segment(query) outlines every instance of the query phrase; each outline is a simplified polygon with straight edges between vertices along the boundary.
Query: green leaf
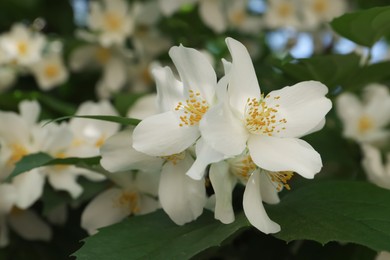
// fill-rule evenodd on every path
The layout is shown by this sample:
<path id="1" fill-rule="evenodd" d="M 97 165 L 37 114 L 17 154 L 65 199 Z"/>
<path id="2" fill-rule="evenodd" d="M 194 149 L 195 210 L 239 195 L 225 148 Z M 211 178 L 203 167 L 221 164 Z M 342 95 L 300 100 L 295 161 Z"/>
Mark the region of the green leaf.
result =
<path id="1" fill-rule="evenodd" d="M 333 54 L 335 55 L 318 56 L 310 58 L 293 60 L 293 62 L 287 63 L 283 61 L 278 63 L 274 62 L 274 65 L 293 78 L 300 81 L 309 80 L 316 80 L 321 82 L 331 88 L 333 88 L 339 85 L 345 85 L 352 76 L 354 76 L 359 67 L 360 57 L 355 54 L 341 55 Z"/>
<path id="2" fill-rule="evenodd" d="M 131 108 L 133 106 L 138 99 L 145 95 L 145 93 L 134 93 L 128 94 L 123 93 L 116 95 L 114 99 L 114 105 L 117 110 L 121 115 L 126 116 L 127 113 L 130 107 Z"/>
<path id="3" fill-rule="evenodd" d="M 73 165 L 81 167 L 85 166 L 98 165 L 100 161 L 100 156 L 95 157 L 79 158 L 74 157 L 64 158 L 54 158 L 47 154 L 42 152 L 38 152 L 40 153 L 30 154 L 24 157 L 16 163 L 15 168 L 7 178 L 7 182 L 8 181 L 17 176 L 23 173 L 39 167 L 45 166 L 56 165 Z"/>
<path id="4" fill-rule="evenodd" d="M 380 38 L 389 34 L 390 32 L 390 5 L 385 7 L 378 7 L 356 12 L 350 13 L 345 14 L 333 20 L 331 23 L 332 28 L 338 33 L 342 36 L 360 45 L 370 47 L 377 42 Z"/>
<path id="5" fill-rule="evenodd" d="M 248 226 L 245 216 L 242 214 L 238 215 L 235 222 L 226 226 L 213 218 L 213 214 L 207 211 L 196 221 L 183 226 L 179 226 L 173 223 L 163 211 L 160 210 L 154 213 L 142 216 L 132 217 L 115 225 L 101 229 L 97 235 L 87 238 L 83 247 L 74 254 L 79 259 L 106 259 L 108 254 L 114 259 L 188 259 L 207 248 L 218 246 L 226 239 L 242 228 Z"/>
<path id="6" fill-rule="evenodd" d="M 278 205 L 266 205 L 266 209 L 271 218 L 281 225 L 281 232 L 274 235 L 286 241 L 301 239 L 313 240 L 324 244 L 331 241 L 351 242 L 369 247 L 377 251 L 390 250 L 390 191 L 375 186 L 366 182 L 328 181 L 315 183 L 287 192 Z M 176 226 L 161 210 L 152 214 L 130 218 L 120 223 L 101 229 L 97 235 L 87 238 L 83 247 L 74 254 L 80 259 L 105 259 L 108 254 L 114 259 L 187 259 L 206 249 L 219 245 L 238 231 L 250 227 L 243 212 L 236 215 L 235 223 L 225 225 L 213 219 L 213 214 L 206 212 L 197 220 L 183 226 Z"/>
<path id="7" fill-rule="evenodd" d="M 390 251 L 390 191 L 378 187 L 368 183 L 362 182 L 331 181 L 327 182 L 321 182 L 305 186 L 292 192 L 288 192 L 282 199 L 280 204 L 273 206 L 267 206 L 267 211 L 272 219 L 281 225 L 281 232 L 275 235 L 277 237 L 286 241 L 290 241 L 300 239 L 307 239 L 314 240 L 323 244 L 333 241 L 348 242 L 364 245 L 378 251 Z"/>
<path id="8" fill-rule="evenodd" d="M 92 119 L 105 121 L 122 124 L 123 125 L 131 125 L 135 126 L 142 120 L 131 118 L 117 116 L 97 115 L 74 115 L 72 116 L 68 116 L 62 117 L 52 120 L 48 121 L 46 124 L 53 122 L 56 122 L 64 120 L 73 118 L 77 118 Z"/>
<path id="9" fill-rule="evenodd" d="M 35 168 L 40 167 L 46 164 L 52 160 L 54 159 L 46 153 L 39 152 L 39 153 L 32 154 L 25 156 L 20 160 L 17 162 L 14 169 L 11 173 L 7 178 L 6 180 L 8 181 L 15 177 L 16 176 L 27 171 L 29 171 Z"/>
<path id="10" fill-rule="evenodd" d="M 359 89 L 361 87 L 365 86 L 370 83 L 379 82 L 390 78 L 390 61 L 384 61 L 386 62 L 381 62 L 362 67 L 357 72 L 354 77 L 350 77 L 352 78 L 347 82 L 346 88 L 350 89 L 351 90 Z"/>

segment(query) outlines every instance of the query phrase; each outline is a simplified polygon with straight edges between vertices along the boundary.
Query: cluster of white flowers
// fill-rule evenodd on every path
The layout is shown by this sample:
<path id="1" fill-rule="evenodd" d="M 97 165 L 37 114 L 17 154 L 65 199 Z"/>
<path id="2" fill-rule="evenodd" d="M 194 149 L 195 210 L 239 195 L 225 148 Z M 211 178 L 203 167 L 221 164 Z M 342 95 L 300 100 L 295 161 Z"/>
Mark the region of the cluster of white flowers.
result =
<path id="1" fill-rule="evenodd" d="M 74 200 L 82 194 L 83 189 L 77 182 L 77 177 L 82 176 L 91 181 L 100 181 L 106 178 L 103 175 L 71 165 L 47 166 L 35 169 L 17 176 L 7 182 L 7 178 L 14 169 L 16 164 L 23 156 L 39 152 L 43 152 L 55 158 L 75 157 L 89 157 L 99 155 L 99 148 L 104 143 L 105 139 L 118 131 L 118 126 L 105 122 L 75 118 L 68 123 L 57 124 L 52 123 L 43 127 L 44 122 L 39 122 L 40 106 L 36 101 L 22 101 L 19 106 L 20 113 L 0 111 L 0 169 L 0 247 L 8 244 L 8 225 L 25 239 L 49 240 L 51 236 L 51 231 L 48 225 L 33 212 L 29 208 L 42 197 L 46 178 L 55 190 L 67 192 Z M 77 114 L 89 115 L 87 114 L 118 115 L 112 107 L 106 100 L 99 103 L 85 102 L 78 109 Z"/>
<path id="2" fill-rule="evenodd" d="M 390 132 L 388 128 L 390 121 L 390 91 L 388 86 L 377 84 L 372 84 L 364 87 L 363 101 L 360 101 L 356 96 L 351 93 L 344 93 L 339 96 L 336 102 L 338 115 L 343 124 L 343 135 L 359 143 L 362 149 L 363 155 L 362 165 L 367 174 L 369 180 L 375 184 L 384 188 L 390 189 L 390 153 L 387 151 L 387 163 L 382 162 L 381 154 L 381 150 L 390 144 Z"/>
<path id="3" fill-rule="evenodd" d="M 62 47 L 60 42 L 53 41 L 49 42 L 43 34 L 38 31 L 32 29 L 21 23 L 18 23 L 13 25 L 10 31 L 0 35 L 0 73 L 2 76 L 2 80 L 0 84 L 0 91 L 10 87 L 16 80 L 18 74 L 23 75 L 31 73 L 33 74 L 41 90 L 47 91 L 57 86 L 66 81 L 68 77 L 68 73 L 63 63 L 62 56 Z"/>
<path id="4" fill-rule="evenodd" d="M 70 58 L 70 68 L 77 72 L 89 68 L 102 68 L 102 78 L 97 82 L 97 93 L 100 98 L 109 98 L 112 94 L 116 93 L 127 85 L 131 88 L 133 92 L 143 92 L 148 90 L 151 86 L 152 82 L 149 70 L 153 63 L 154 57 L 167 49 L 170 45 L 169 41 L 161 36 L 153 26 L 159 17 L 159 13 L 153 10 L 157 8 L 156 3 L 151 2 L 147 3 L 137 3 L 131 6 L 125 0 L 106 0 L 102 1 L 90 1 L 90 11 L 88 17 L 88 31 L 83 30 L 79 30 L 77 36 L 88 43 L 76 49 L 72 54 Z M 131 40 L 134 47 L 134 49 L 127 48 L 126 40 Z"/>
<path id="5" fill-rule="evenodd" d="M 246 33 L 257 33 L 266 28 L 272 29 L 285 28 L 292 28 L 298 30 L 313 30 L 345 12 L 347 5 L 345 0 L 268 0 L 263 2 L 264 5 L 263 16 L 257 16 L 250 14 L 248 6 L 249 0 L 159 0 L 160 7 L 163 14 L 167 16 L 171 15 L 183 5 L 199 3 L 199 14 L 205 24 L 218 33 L 223 32 L 229 28 L 239 30 Z"/>
<path id="6" fill-rule="evenodd" d="M 252 62 L 246 48 L 240 42 L 228 37 L 226 41 L 232 57 L 232 63 L 224 60 L 225 74 L 218 82 L 212 66 L 204 54 L 194 49 L 183 47 L 172 47 L 169 53 L 178 72 L 180 80 L 176 79 L 170 67 L 156 67 L 152 72 L 157 84 L 157 98 L 150 97 L 142 106 L 151 101 L 155 103 L 155 109 L 149 109 L 151 115 L 143 114 L 144 119 L 133 129 L 126 130 L 108 139 L 101 149 L 101 165 L 112 173 L 138 170 L 129 193 L 128 185 L 123 182 L 122 190 L 106 194 L 102 201 L 107 201 L 110 196 L 117 196 L 119 203 L 130 203 L 126 214 L 151 210 L 149 202 L 144 205 L 140 195 L 147 193 L 140 178 L 146 178 L 153 172 L 159 179 L 157 191 L 159 201 L 163 209 L 175 223 L 182 225 L 194 220 L 201 215 L 208 201 L 206 194 L 205 179 L 207 173 L 215 194 L 210 200 L 215 199 L 215 218 L 224 223 L 234 222 L 234 213 L 232 205 L 232 192 L 237 182 L 246 185 L 243 202 L 245 214 L 252 225 L 265 233 L 274 233 L 280 230 L 279 225 L 268 218 L 263 205 L 263 201 L 271 204 L 280 202 L 277 193 L 284 188 L 290 189 L 288 182 L 295 172 L 306 178 L 313 178 L 320 170 L 322 166 L 320 155 L 307 143 L 299 138 L 322 128 L 325 122 L 325 116 L 332 106 L 330 100 L 325 97 L 328 90 L 323 84 L 313 81 L 302 82 L 264 95 L 260 91 Z M 105 210 L 111 222 L 123 218 L 123 212 Z M 100 226 L 93 225 L 86 228 L 93 231 Z M 94 208 L 99 208 L 96 201 Z M 100 219 L 106 218 L 100 214 Z"/>

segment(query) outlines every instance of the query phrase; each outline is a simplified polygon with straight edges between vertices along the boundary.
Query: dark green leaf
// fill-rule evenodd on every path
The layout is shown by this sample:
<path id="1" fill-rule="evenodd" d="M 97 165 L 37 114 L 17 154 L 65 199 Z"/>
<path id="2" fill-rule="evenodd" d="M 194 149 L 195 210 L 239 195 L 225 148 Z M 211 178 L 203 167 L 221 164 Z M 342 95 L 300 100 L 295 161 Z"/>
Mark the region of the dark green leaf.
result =
<path id="1" fill-rule="evenodd" d="M 274 236 L 287 241 L 302 239 L 310 239 L 324 244 L 330 241 L 336 241 L 356 243 L 366 246 L 378 251 L 383 250 L 390 251 L 390 205 L 386 202 L 390 201 L 390 191 L 382 189 L 368 183 L 360 182 L 332 181 L 334 182 L 319 182 L 302 187 L 287 193 L 278 205 L 267 205 L 266 209 L 272 219 L 281 225 L 282 231 Z M 238 214 L 235 223 L 224 225 L 213 219 L 213 215 L 206 211 L 197 221 L 181 226 L 177 226 L 161 211 L 148 215 L 130 218 L 118 224 L 100 230 L 97 235 L 87 238 L 83 247 L 75 253 L 78 259 L 103 259 L 108 255 L 115 259 L 187 259 L 208 248 L 216 246 L 239 230 L 249 227 L 248 223 L 243 213 Z"/>
<path id="2" fill-rule="evenodd" d="M 351 40 L 358 44 L 370 47 L 377 42 L 380 38 L 389 34 L 390 32 L 390 5 L 385 7 L 378 7 L 356 12 L 345 14 L 333 20 L 331 23 L 332 28 L 338 33 L 342 36 Z"/>
<path id="3" fill-rule="evenodd" d="M 105 228 L 101 229 L 97 235 L 87 238 L 83 247 L 75 253 L 78 259 L 106 259 L 108 254 L 113 259 L 188 259 L 207 248 L 218 246 L 226 239 L 242 228 L 248 226 L 245 216 L 241 214 L 237 216 L 237 220 L 233 223 L 228 225 L 223 225 L 218 221 L 213 219 L 213 214 L 209 212 L 205 212 L 197 221 L 181 226 L 175 225 L 163 211 L 160 210 L 152 214 L 130 218 L 118 224 Z"/>
<path id="4" fill-rule="evenodd" d="M 346 85 L 346 88 L 351 89 L 357 89 L 361 87 L 365 86 L 370 83 L 379 82 L 380 82 L 386 79 L 390 78 L 390 62 L 388 61 L 384 61 L 386 62 L 382 62 L 373 64 L 360 68 L 354 76 L 350 79 Z"/>
<path id="5" fill-rule="evenodd" d="M 127 113 L 129 109 L 139 98 L 145 95 L 145 94 L 138 93 L 126 94 L 122 93 L 120 94 L 115 96 L 114 101 L 114 105 L 117 110 L 121 115 L 126 116 Z"/>
<path id="6" fill-rule="evenodd" d="M 308 185 L 289 193 L 281 199 L 281 203 L 275 206 L 267 206 L 267 211 L 273 220 L 280 224 L 282 228 L 280 233 L 276 234 L 275 236 L 284 240 L 289 241 L 300 239 L 307 239 L 314 240 L 323 244 L 331 241 L 350 242 L 367 246 L 377 251 L 390 251 L 390 203 L 390 191 L 380 188 L 368 183 L 360 182 L 333 181 L 331 182 L 321 182 Z"/>

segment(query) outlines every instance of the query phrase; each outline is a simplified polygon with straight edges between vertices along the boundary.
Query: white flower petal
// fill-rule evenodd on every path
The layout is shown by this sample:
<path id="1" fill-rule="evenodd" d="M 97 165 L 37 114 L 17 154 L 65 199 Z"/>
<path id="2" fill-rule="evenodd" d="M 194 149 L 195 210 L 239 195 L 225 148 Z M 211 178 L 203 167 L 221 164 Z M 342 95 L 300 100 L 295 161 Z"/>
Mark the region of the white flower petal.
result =
<path id="1" fill-rule="evenodd" d="M 206 197 L 204 180 L 197 181 L 192 179 L 185 174 L 193 162 L 193 159 L 187 155 L 184 159 L 175 165 L 171 162 L 167 162 L 162 169 L 159 190 L 159 199 L 163 209 L 176 224 L 181 225 L 192 221 L 199 217 L 203 213 L 203 208 L 206 202 Z"/>
<path id="2" fill-rule="evenodd" d="M 116 92 L 120 90 L 122 88 L 126 81 L 127 76 L 127 72 L 125 63 L 120 59 L 114 58 L 113 58 L 105 65 L 103 73 L 103 77 L 102 79 L 105 85 L 109 88 L 111 92 Z"/>
<path id="3" fill-rule="evenodd" d="M 338 115 L 345 125 L 355 121 L 362 114 L 363 108 L 361 103 L 358 98 L 354 95 L 350 93 L 342 93 L 336 100 L 336 111 Z"/>
<path id="4" fill-rule="evenodd" d="M 216 164 L 212 164 L 210 168 L 210 180 L 215 193 L 215 209 L 214 214 L 215 218 L 221 221 L 222 223 L 227 224 L 234 222 L 234 212 L 232 204 L 232 193 L 236 183 L 236 179 L 229 171 L 229 166 L 226 162 L 221 162 Z"/>
<path id="5" fill-rule="evenodd" d="M 29 207 L 39 199 L 42 195 L 45 178 L 38 170 L 39 169 L 35 169 L 30 171 L 14 177 L 12 183 L 14 186 L 18 195 L 15 204 L 18 208 L 25 209 Z"/>
<path id="6" fill-rule="evenodd" d="M 250 223 L 256 228 L 262 232 L 266 234 L 272 233 L 276 233 L 280 231 L 280 226 L 269 218 L 264 208 L 261 195 L 260 186 L 260 176 L 258 172 L 254 172 L 251 176 L 248 181 L 244 192 L 243 203 L 243 208 L 246 216 Z"/>
<path id="7" fill-rule="evenodd" d="M 252 61 L 248 52 L 244 45 L 236 40 L 228 37 L 226 40 L 227 45 L 229 49 L 232 59 L 231 77 L 228 90 L 230 98 L 230 103 L 238 112 L 242 113 L 244 112 L 246 103 L 248 98 L 260 98 L 260 89 Z"/>
<path id="8" fill-rule="evenodd" d="M 230 109 L 226 101 L 223 103 L 213 106 L 204 116 L 200 122 L 199 128 L 203 137 L 209 146 L 227 156 L 232 156 L 240 154 L 246 147 L 246 142 L 248 137 L 248 133 L 243 123 L 243 121 L 236 117 Z"/>
<path id="9" fill-rule="evenodd" d="M 200 16 L 205 24 L 215 31 L 215 32 L 220 33 L 226 30 L 226 22 L 224 14 L 222 9 L 221 2 L 220 0 L 209 0 L 205 1 L 201 1 L 200 5 L 199 6 L 199 10 Z"/>
<path id="10" fill-rule="evenodd" d="M 260 186 L 261 196 L 263 201 L 269 204 L 276 204 L 280 202 L 279 195 L 278 197 L 278 192 L 275 185 L 271 180 L 267 173 L 264 170 L 255 174 L 260 174 Z"/>
<path id="11" fill-rule="evenodd" d="M 179 153 L 183 151 L 194 143 L 199 136 L 199 132 L 198 127 L 184 126 L 180 127 L 180 122 L 175 112 L 166 112 L 164 113 L 152 116 L 145 119 L 134 129 L 133 136 L 133 147 L 139 151 L 152 156 L 167 156 Z"/>
<path id="12" fill-rule="evenodd" d="M 30 240 L 36 240 L 49 241 L 52 236 L 52 232 L 48 224 L 47 224 L 34 212 L 30 210 L 25 210 L 23 211 L 19 211 L 10 215 L 8 221 L 13 230 L 25 239 Z"/>
<path id="13" fill-rule="evenodd" d="M 140 210 L 137 214 L 137 215 L 141 215 L 150 213 L 155 211 L 160 207 L 159 203 L 156 199 L 146 195 L 142 195 L 141 194 L 139 203 L 140 205 Z"/>
<path id="14" fill-rule="evenodd" d="M 205 98 L 208 103 L 212 104 L 214 101 L 215 88 L 217 84 L 217 80 L 215 72 L 212 66 L 206 56 L 202 53 L 196 50 L 191 48 L 187 48 L 181 45 L 180 47 L 175 46 L 170 49 L 169 54 L 177 69 L 183 84 L 184 89 L 188 92 L 189 90 L 193 90 L 195 92 L 200 92 L 201 97 Z"/>
<path id="15" fill-rule="evenodd" d="M 120 132 L 107 139 L 103 146 L 101 147 L 100 151 L 102 158 L 100 162 L 103 167 L 107 170 L 111 172 L 117 172 L 130 170 L 137 169 L 141 169 L 147 171 L 158 169 L 162 166 L 163 160 L 159 158 L 153 157 L 137 151 L 132 147 L 132 130 L 127 130 Z"/>
<path id="16" fill-rule="evenodd" d="M 130 214 L 129 210 L 125 210 L 117 205 L 117 201 L 123 192 L 121 189 L 116 188 L 112 188 L 96 196 L 87 206 L 82 214 L 81 219 L 81 227 L 85 229 L 90 235 L 95 234 L 99 228 L 111 225 L 116 223 L 120 221 Z"/>
<path id="17" fill-rule="evenodd" d="M 16 191 L 13 185 L 5 183 L 0 185 L 0 217 L 3 215 L 7 214 L 12 208 L 16 200 L 17 196 Z"/>
<path id="18" fill-rule="evenodd" d="M 178 103 L 184 99 L 184 92 L 183 84 L 174 77 L 172 70 L 168 67 L 156 67 L 152 70 L 152 74 L 156 82 L 157 94 L 157 107 L 160 113 L 164 112 L 171 111 L 178 105 Z"/>
<path id="19" fill-rule="evenodd" d="M 160 175 L 160 170 L 156 171 L 150 172 L 143 171 L 139 171 L 137 174 L 135 181 L 135 185 L 140 192 L 145 193 L 149 195 L 156 196 L 157 198 L 159 185 Z"/>
<path id="20" fill-rule="evenodd" d="M 293 138 L 280 138 L 262 135 L 251 135 L 248 141 L 248 147 L 252 158 L 256 165 L 266 170 L 273 171 L 292 171 L 296 172 L 302 176 L 309 179 L 314 178 L 314 175 L 320 171 L 322 167 L 322 163 L 320 155 L 306 142 L 302 140 Z"/>
<path id="21" fill-rule="evenodd" d="M 82 186 L 77 183 L 77 176 L 74 172 L 67 168 L 59 170 L 57 170 L 52 167 L 50 167 L 47 170 L 51 173 L 47 174 L 48 176 L 48 180 L 50 184 L 54 189 L 59 190 L 67 191 L 71 196 L 74 199 L 80 196 L 82 192 L 83 191 Z"/>
<path id="22" fill-rule="evenodd" d="M 224 159 L 225 155 L 215 150 L 206 143 L 203 138 L 201 138 L 197 141 L 196 146 L 196 160 L 186 174 L 190 177 L 196 180 L 199 180 L 203 178 L 206 169 L 209 164 L 218 162 Z"/>
<path id="23" fill-rule="evenodd" d="M 21 117 L 32 126 L 33 125 L 37 122 L 40 114 L 41 109 L 39 104 L 36 100 L 32 101 L 23 100 L 19 105 L 19 109 Z"/>
<path id="24" fill-rule="evenodd" d="M 267 99 L 266 97 L 266 102 L 269 107 L 274 107 L 277 105 L 281 105 L 275 109 L 278 110 L 277 115 L 279 119 L 283 118 L 287 120 L 287 122 L 281 125 L 286 128 L 279 133 L 275 133 L 274 136 L 289 137 L 299 137 L 310 131 L 320 123 L 331 108 L 333 103 L 324 96 L 328 92 L 328 88 L 320 82 L 312 81 L 304 81 L 306 82 L 301 82 L 290 87 L 285 87 L 279 90 L 270 92 Z"/>

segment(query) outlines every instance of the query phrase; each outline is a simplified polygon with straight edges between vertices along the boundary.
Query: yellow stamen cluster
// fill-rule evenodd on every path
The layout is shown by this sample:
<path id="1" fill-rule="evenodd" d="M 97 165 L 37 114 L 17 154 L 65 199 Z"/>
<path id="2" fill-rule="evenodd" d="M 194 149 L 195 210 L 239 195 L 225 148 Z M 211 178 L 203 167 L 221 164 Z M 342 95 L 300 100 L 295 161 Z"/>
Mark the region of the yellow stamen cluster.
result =
<path id="1" fill-rule="evenodd" d="M 264 100 L 263 94 L 260 99 L 252 98 L 253 99 L 248 98 L 246 106 L 245 117 L 246 122 L 246 126 L 249 132 L 253 134 L 265 134 L 272 137 L 272 133 L 278 133 L 282 130 L 285 130 L 285 127 L 278 127 L 281 125 L 287 123 L 287 121 L 285 118 L 277 119 L 277 114 L 279 105 L 278 104 L 273 107 L 268 106 L 265 100 L 269 98 L 267 95 Z M 273 98 L 276 100 L 280 99 L 280 95 Z"/>
<path id="2" fill-rule="evenodd" d="M 313 4 L 313 8 L 314 12 L 320 14 L 326 12 L 328 8 L 327 0 L 316 0 Z"/>
<path id="3" fill-rule="evenodd" d="M 231 165 L 232 173 L 236 175 L 238 178 L 243 179 L 246 181 L 248 180 L 251 174 L 255 171 L 257 167 L 250 156 L 249 155 L 245 155 L 247 156 L 242 157 L 238 160 L 233 162 Z"/>
<path id="4" fill-rule="evenodd" d="M 130 213 L 131 213 L 135 214 L 140 212 L 139 202 L 139 198 L 138 193 L 134 192 L 123 192 L 119 198 L 118 201 L 120 207 L 122 208 L 129 209 Z"/>
<path id="5" fill-rule="evenodd" d="M 367 116 L 368 115 L 364 115 L 359 119 L 358 124 L 358 131 L 363 134 L 367 132 L 374 127 L 374 123 L 371 117 Z"/>
<path id="6" fill-rule="evenodd" d="M 12 153 L 9 159 L 8 160 L 7 165 L 13 165 L 17 162 L 24 156 L 28 154 L 28 150 L 23 146 L 17 143 L 13 144 L 10 145 L 10 146 Z"/>
<path id="7" fill-rule="evenodd" d="M 291 15 L 293 11 L 293 8 L 291 4 L 289 3 L 281 3 L 277 8 L 277 12 L 279 16 L 285 18 Z"/>
<path id="8" fill-rule="evenodd" d="M 174 165 L 178 164 L 177 163 L 185 158 L 185 152 L 182 152 L 180 153 L 167 156 L 161 156 L 161 158 L 172 163 Z"/>
<path id="9" fill-rule="evenodd" d="M 118 15 L 113 13 L 107 13 L 105 16 L 105 23 L 108 29 L 112 31 L 118 31 L 121 27 L 122 21 Z"/>
<path id="10" fill-rule="evenodd" d="M 101 47 L 97 48 L 95 53 L 97 61 L 101 64 L 103 65 L 107 64 L 107 63 L 111 57 L 111 53 L 109 49 L 107 48 L 106 48 Z"/>
<path id="11" fill-rule="evenodd" d="M 26 42 L 25 41 L 21 41 L 17 43 L 17 50 L 19 55 L 23 55 L 27 54 L 28 46 Z"/>
<path id="12" fill-rule="evenodd" d="M 103 134 L 102 134 L 99 139 L 95 142 L 95 147 L 100 148 L 104 143 L 106 139 L 106 136 Z"/>
<path id="13" fill-rule="evenodd" d="M 203 116 L 207 111 L 209 107 L 207 103 L 201 96 L 199 92 L 195 92 L 191 90 L 189 92 L 189 99 L 186 100 L 184 105 L 182 102 L 179 102 L 175 109 L 177 111 L 182 110 L 184 113 L 184 115 L 180 117 L 181 122 L 183 122 L 179 124 L 182 128 L 185 124 L 187 126 L 191 126 L 198 125 Z"/>
<path id="14" fill-rule="evenodd" d="M 272 182 L 276 183 L 277 185 L 276 189 L 279 191 L 281 191 L 283 187 L 287 189 L 288 190 L 292 189 L 291 188 L 287 182 L 293 177 L 294 173 L 291 171 L 281 171 L 279 172 L 268 172 L 268 174 L 270 177 Z"/>
<path id="15" fill-rule="evenodd" d="M 59 67 L 55 64 L 48 64 L 44 69 L 44 73 L 45 77 L 51 79 L 57 77 L 59 75 L 60 71 Z"/>

